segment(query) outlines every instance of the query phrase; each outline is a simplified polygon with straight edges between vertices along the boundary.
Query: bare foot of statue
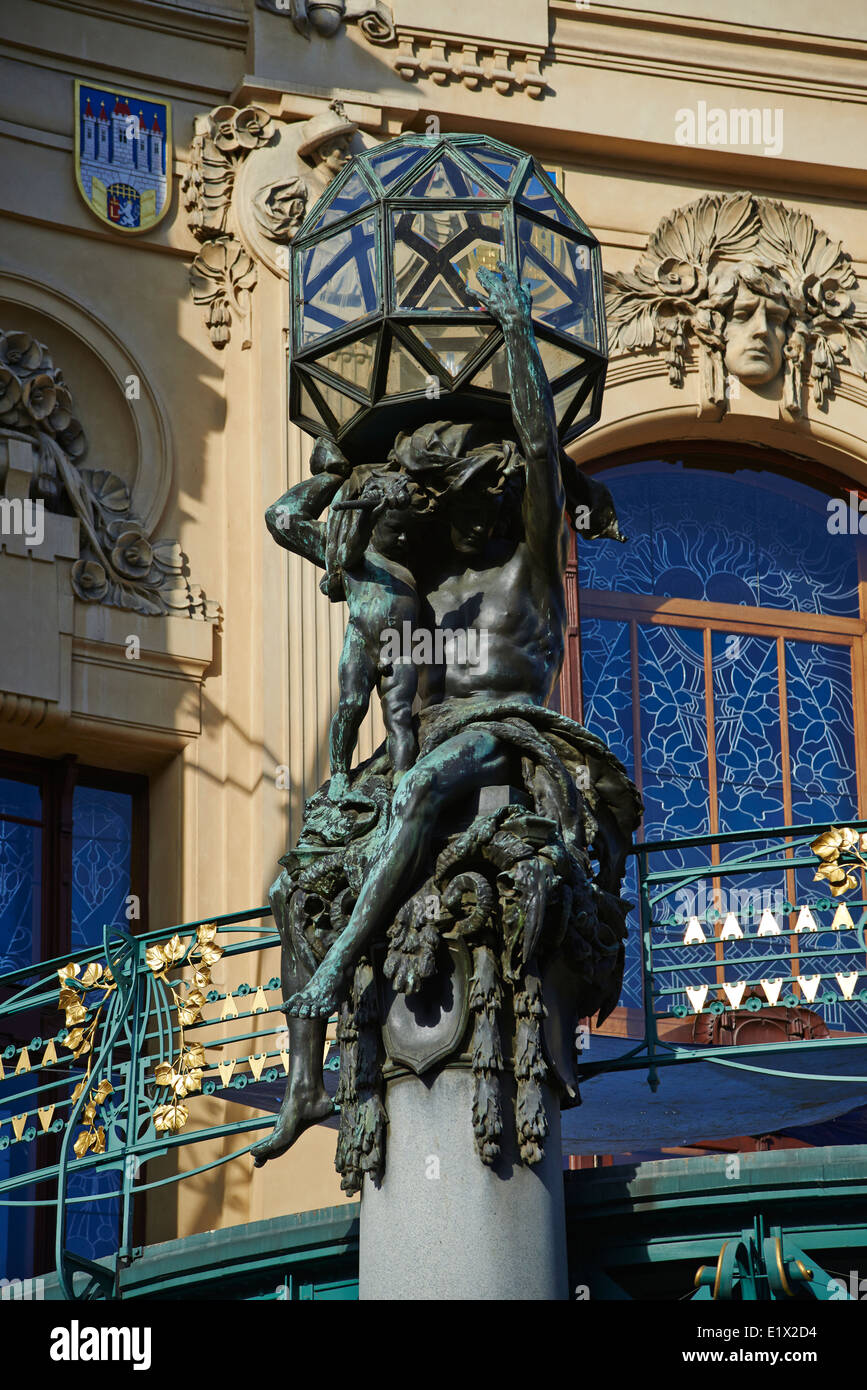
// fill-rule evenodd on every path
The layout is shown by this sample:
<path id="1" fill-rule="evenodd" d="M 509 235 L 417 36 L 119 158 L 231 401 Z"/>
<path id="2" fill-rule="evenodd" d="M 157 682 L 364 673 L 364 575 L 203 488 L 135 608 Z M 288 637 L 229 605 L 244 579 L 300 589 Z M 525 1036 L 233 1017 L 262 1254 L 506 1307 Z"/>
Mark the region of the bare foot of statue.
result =
<path id="1" fill-rule="evenodd" d="M 344 992 L 342 988 L 344 977 L 342 965 L 337 962 L 331 962 L 326 958 L 305 988 L 295 994 L 281 1007 L 288 1016 L 303 1018 L 328 1017 L 335 1012 Z"/>
<path id="2" fill-rule="evenodd" d="M 261 1167 L 267 1161 L 284 1153 L 300 1136 L 307 1128 L 329 1117 L 335 1110 L 333 1101 L 322 1085 L 310 1090 L 301 1086 L 290 1087 L 281 1107 L 276 1124 L 268 1136 L 254 1145 L 251 1151 L 255 1167 Z"/>

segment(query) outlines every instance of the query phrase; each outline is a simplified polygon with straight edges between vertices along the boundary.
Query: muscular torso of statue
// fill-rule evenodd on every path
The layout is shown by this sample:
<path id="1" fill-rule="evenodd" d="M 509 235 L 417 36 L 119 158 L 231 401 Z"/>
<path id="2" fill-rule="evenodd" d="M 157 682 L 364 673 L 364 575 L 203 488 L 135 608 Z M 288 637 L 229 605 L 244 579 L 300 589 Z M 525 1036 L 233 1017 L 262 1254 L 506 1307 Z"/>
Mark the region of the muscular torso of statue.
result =
<path id="1" fill-rule="evenodd" d="M 453 559 L 422 578 L 421 622 L 436 630 L 476 630 L 484 640 L 469 650 L 485 652 L 485 668 L 455 659 L 454 649 L 446 648 L 443 664 L 429 666 L 420 673 L 419 692 L 423 708 L 452 698 L 519 697 L 535 704 L 545 704 L 553 691 L 563 660 L 565 612 L 562 572 L 540 571 L 524 541 L 515 544 L 489 539 L 482 554 L 467 565 Z M 563 550 L 569 540 L 564 522 Z M 559 548 L 552 536 L 552 557 Z"/>

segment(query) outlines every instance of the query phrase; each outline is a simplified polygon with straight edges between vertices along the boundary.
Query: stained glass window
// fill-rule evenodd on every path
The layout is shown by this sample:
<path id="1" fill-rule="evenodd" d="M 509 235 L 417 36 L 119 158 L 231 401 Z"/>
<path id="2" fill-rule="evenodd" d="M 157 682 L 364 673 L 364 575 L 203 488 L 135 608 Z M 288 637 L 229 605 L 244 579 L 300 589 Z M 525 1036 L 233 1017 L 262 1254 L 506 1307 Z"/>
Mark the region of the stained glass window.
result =
<path id="1" fill-rule="evenodd" d="M 39 786 L 9 779 L 0 779 L 0 975 L 34 963 L 34 943 L 38 943 L 41 912 L 42 800 Z"/>
<path id="2" fill-rule="evenodd" d="M 0 975 L 54 956 L 79 959 L 100 957 L 105 925 L 132 926 L 144 919 L 146 889 L 137 879 L 136 860 L 142 830 L 146 784 L 142 778 L 121 778 L 68 763 L 0 757 Z M 32 1212 L 0 1207 L 0 1272 L 24 1279 L 53 1265 L 53 1238 L 46 1222 L 33 1224 Z M 119 1211 L 117 1198 L 111 1194 L 107 1199 L 79 1201 L 70 1206 L 69 1248 L 92 1259 L 116 1249 L 115 1234 Z M 97 1192 L 117 1192 L 118 1174 L 80 1174 L 72 1179 L 71 1194 L 83 1199 Z M 17 1144 L 0 1152 L 0 1173 L 26 1172 L 33 1157 L 31 1144 Z M 3 1093 L 15 1084 L 10 1075 L 0 1085 L 0 1122 L 15 1110 L 14 1101 Z M 21 1014 L 22 1042 L 42 1030 L 42 1021 Z M 46 1249 L 35 1250 L 36 1228 L 42 1229 Z M 56 1142 L 53 1136 L 41 1136 L 34 1142 L 44 1147 Z M 138 908 L 126 916 L 136 893 Z"/>
<path id="3" fill-rule="evenodd" d="M 579 548 L 579 587 L 852 617 L 859 617 L 858 558 L 859 537 L 829 533 L 828 492 L 760 467 L 738 467 L 735 459 L 725 470 L 699 467 L 682 460 L 653 460 L 606 470 L 605 480 L 615 499 L 622 529 L 631 539 L 626 546 L 590 545 Z"/>
<path id="4" fill-rule="evenodd" d="M 853 660 L 863 661 L 860 630 L 859 537 L 829 533 L 828 489 L 793 477 L 782 463 L 778 472 L 745 452 L 741 459 L 705 457 L 641 460 L 604 470 L 628 544 L 578 543 L 584 723 L 608 742 L 639 782 L 645 803 L 644 839 L 657 840 L 794 823 L 845 822 L 858 816 Z M 737 943 L 743 957 L 773 978 L 775 961 L 790 948 L 784 934 Z M 830 1028 L 867 1031 L 867 1007 L 842 1001 L 816 1007 Z M 622 1004 L 638 1007 L 641 1001 L 637 913 L 632 913 Z M 736 886 L 757 922 L 767 885 L 759 874 L 717 882 L 724 892 Z M 796 891 L 812 903 L 822 897 L 808 872 L 802 870 Z M 816 615 L 811 633 L 802 633 L 786 613 Z M 669 867 L 690 863 L 690 850 L 669 854 Z M 767 609 L 766 633 L 749 631 L 748 620 L 759 622 Z M 711 984 L 713 947 L 707 948 Z M 637 901 L 633 881 L 626 895 Z"/>

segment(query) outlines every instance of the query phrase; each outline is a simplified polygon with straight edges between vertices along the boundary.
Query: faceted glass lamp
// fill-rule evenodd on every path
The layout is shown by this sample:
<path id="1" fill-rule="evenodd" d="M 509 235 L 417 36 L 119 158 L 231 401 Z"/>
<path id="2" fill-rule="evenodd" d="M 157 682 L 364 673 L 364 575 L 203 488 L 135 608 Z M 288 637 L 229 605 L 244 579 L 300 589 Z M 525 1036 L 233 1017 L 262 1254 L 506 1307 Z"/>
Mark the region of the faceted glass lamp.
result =
<path id="1" fill-rule="evenodd" d="M 504 262 L 531 288 L 533 324 L 543 364 L 550 380 L 561 441 L 567 443 L 599 420 L 607 358 L 600 246 L 536 160 L 487 137 L 408 135 L 354 157 L 313 208 L 291 246 L 290 418 L 311 434 L 331 436 L 354 461 L 388 449 L 398 432 L 431 420 L 510 419 L 510 397 L 501 329 L 471 292 L 483 289 L 477 272 Z"/>

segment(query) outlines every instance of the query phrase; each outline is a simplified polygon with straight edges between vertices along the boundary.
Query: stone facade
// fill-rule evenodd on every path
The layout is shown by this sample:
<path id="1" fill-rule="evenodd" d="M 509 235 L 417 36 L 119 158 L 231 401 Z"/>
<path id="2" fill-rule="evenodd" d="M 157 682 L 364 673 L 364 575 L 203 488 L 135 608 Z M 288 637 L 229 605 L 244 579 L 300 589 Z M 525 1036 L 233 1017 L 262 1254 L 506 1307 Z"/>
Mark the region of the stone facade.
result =
<path id="1" fill-rule="evenodd" d="M 146 539 L 175 538 L 207 600 L 198 614 L 152 613 L 83 598 L 71 578 L 83 547 L 80 517 L 52 513 L 38 552 L 12 534 L 0 538 L 0 748 L 47 758 L 73 753 L 88 763 L 147 774 L 150 779 L 150 926 L 188 921 L 263 903 L 278 857 L 298 832 L 303 801 L 327 775 L 327 738 L 345 612 L 320 594 L 311 568 L 271 543 L 262 520 L 266 506 L 304 476 L 310 442 L 286 417 L 288 289 L 283 251 L 304 212 L 333 175 L 329 141 L 309 142 L 336 115 L 352 150 L 410 130 L 481 130 L 542 157 L 600 241 L 611 285 L 631 276 L 662 220 L 712 194 L 717 206 L 741 190 L 806 219 L 845 254 L 835 284 L 810 302 L 833 320 L 836 293 L 856 301 L 867 274 L 863 65 L 867 50 L 867 17 L 857 0 L 826 9 L 777 1 L 759 28 L 748 0 L 729 0 L 724 20 L 710 0 L 673 0 L 666 9 L 557 0 L 444 0 L 436 9 L 413 0 L 355 10 L 332 33 L 321 33 L 308 2 L 304 24 L 253 0 L 214 0 L 200 8 L 165 0 L 106 0 L 72 10 L 21 0 L 8 9 L 0 88 L 2 159 L 0 330 L 31 335 L 61 365 L 88 442 L 87 467 L 119 477 Z M 690 438 L 769 444 L 867 482 L 867 393 L 858 329 L 846 342 L 828 329 L 832 360 L 812 365 L 827 390 L 803 390 L 793 411 L 782 358 L 773 372 L 742 373 L 737 394 L 701 387 L 701 358 L 685 340 L 673 381 L 668 346 L 650 334 L 615 339 L 602 422 L 572 450 L 580 461 L 638 445 Z M 168 214 L 149 232 L 127 240 L 95 218 L 76 193 L 74 163 L 74 79 L 145 93 L 173 105 L 174 183 Z M 284 1160 L 253 1175 L 244 1162 L 183 1185 L 149 1211 L 149 1241 L 340 1201 L 331 1161 L 334 1135 L 313 1129 Z M 17 427 L 0 427 L 0 495 L 24 499 L 40 466 L 37 441 Z M 382 735 L 377 714 L 364 727 L 359 756 L 369 756 Z M 284 165 L 267 155 L 275 130 L 290 147 Z M 124 659 L 129 636 L 140 637 L 141 661 Z M 241 1112 L 211 1100 L 212 1115 Z"/>

